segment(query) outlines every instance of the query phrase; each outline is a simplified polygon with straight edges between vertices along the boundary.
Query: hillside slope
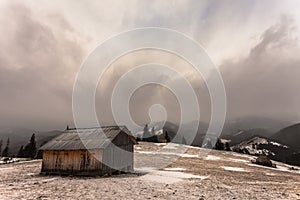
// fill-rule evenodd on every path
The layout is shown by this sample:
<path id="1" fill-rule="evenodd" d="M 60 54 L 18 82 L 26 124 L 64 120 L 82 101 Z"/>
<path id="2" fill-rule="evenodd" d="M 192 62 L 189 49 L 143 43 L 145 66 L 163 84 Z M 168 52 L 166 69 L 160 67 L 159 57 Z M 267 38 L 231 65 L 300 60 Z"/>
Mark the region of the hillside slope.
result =
<path id="1" fill-rule="evenodd" d="M 300 123 L 299 123 L 287 127 L 281 130 L 275 134 L 271 137 L 272 139 L 279 142 L 283 144 L 285 144 L 298 151 L 300 151 Z"/>
<path id="2" fill-rule="evenodd" d="M 266 138 L 258 137 L 254 137 L 250 139 L 245 141 L 244 141 L 239 144 L 234 146 L 233 150 L 238 152 L 242 151 L 246 151 L 245 153 L 252 155 L 259 155 L 263 154 L 268 156 L 271 159 L 276 160 L 282 162 L 287 162 L 287 158 L 291 156 L 295 151 L 287 146 L 271 140 Z M 294 160 L 293 164 L 298 163 L 298 161 Z"/>
<path id="3" fill-rule="evenodd" d="M 221 137 L 223 138 L 231 141 L 230 143 L 231 145 L 235 145 L 247 140 L 248 140 L 256 136 L 268 138 L 272 136 L 273 134 L 274 133 L 265 129 L 257 128 L 256 129 L 242 130 L 234 134 L 230 135 L 222 135 Z"/>
<path id="4" fill-rule="evenodd" d="M 203 155 L 208 150 L 194 147 L 187 147 L 187 152 L 184 151 L 187 146 L 176 144 L 170 144 L 166 146 L 163 144 L 141 143 L 135 146 L 135 172 L 131 174 L 126 174 L 103 178 L 44 176 L 39 175 L 41 165 L 41 161 L 4 165 L 0 165 L 0 199 L 95 199 L 205 199 L 300 199 L 300 175 L 299 171 L 289 170 L 290 166 L 276 162 L 278 168 L 269 168 L 251 164 L 250 160 L 255 157 L 230 152 L 218 151 L 210 151 L 207 157 Z"/>

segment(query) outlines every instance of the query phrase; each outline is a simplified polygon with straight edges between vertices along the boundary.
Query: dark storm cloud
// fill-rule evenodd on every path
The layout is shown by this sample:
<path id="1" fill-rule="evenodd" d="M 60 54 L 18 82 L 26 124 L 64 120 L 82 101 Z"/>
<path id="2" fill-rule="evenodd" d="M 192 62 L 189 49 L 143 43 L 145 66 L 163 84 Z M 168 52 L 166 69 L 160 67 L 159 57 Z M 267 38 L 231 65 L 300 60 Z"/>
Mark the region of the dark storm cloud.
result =
<path id="1" fill-rule="evenodd" d="M 80 64 L 83 57 L 83 50 L 79 43 L 68 35 L 72 29 L 61 16 L 51 17 L 45 21 L 39 21 L 37 17 L 33 15 L 31 10 L 22 5 L 10 5 L 5 14 L 6 24 L 1 24 L 1 33 L 0 44 L 1 48 L 0 55 L 0 74 L 1 108 L 0 125 L 5 126 L 26 126 L 30 123 L 32 127 L 49 127 L 48 125 L 67 123 L 71 116 L 71 99 L 72 85 L 76 70 Z M 54 32 L 52 27 L 48 24 L 53 20 L 56 21 L 58 31 Z"/>
<path id="2" fill-rule="evenodd" d="M 254 116 L 265 116 L 282 119 L 287 119 L 296 121 L 300 119 L 297 111 L 299 107 L 300 95 L 299 93 L 300 59 L 297 55 L 299 51 L 299 47 L 297 43 L 297 37 L 294 36 L 295 28 L 290 17 L 283 16 L 277 24 L 273 25 L 264 31 L 261 36 L 261 41 L 252 48 L 248 57 L 235 61 L 227 60 L 220 68 L 222 72 L 226 88 L 228 100 L 228 115 L 232 117 Z"/>
<path id="3" fill-rule="evenodd" d="M 252 117 L 266 117 L 295 122 L 300 119 L 297 113 L 300 96 L 298 90 L 300 83 L 298 77 L 300 77 L 300 58 L 296 55 L 299 51 L 299 47 L 296 35 L 297 33 L 292 18 L 287 16 L 282 16 L 276 23 L 260 33 L 260 41 L 252 46 L 247 56 L 243 58 L 236 57 L 231 59 L 224 60 L 222 65 L 219 68 L 223 77 L 227 94 L 227 120 L 229 121 L 237 118 Z M 140 89 L 136 96 L 131 101 L 132 115 L 140 122 L 149 121 L 148 114 L 148 109 L 152 104 L 159 103 L 168 107 L 168 120 L 180 120 L 180 110 L 177 100 L 163 88 L 157 87 L 146 87 Z M 207 121 L 210 117 L 210 101 L 207 89 L 203 81 L 192 69 L 189 65 L 180 64 L 183 70 L 187 75 L 197 95 L 200 104 L 201 118 Z M 119 66 L 112 66 L 114 72 L 107 76 L 107 82 L 102 89 L 102 96 L 109 97 L 113 87 L 122 74 L 126 72 L 130 66 L 134 66 L 140 63 L 146 62 L 152 55 L 148 53 L 142 54 L 135 54 L 136 58 L 131 61 L 138 60 L 139 62 L 131 62 L 126 61 L 122 62 L 123 68 Z M 103 98 L 100 105 L 104 108 L 103 113 L 109 113 L 110 105 L 109 98 Z M 166 55 L 160 54 L 161 58 L 160 62 L 167 60 L 169 66 L 174 66 L 178 59 L 170 58 Z M 171 81 L 176 82 L 176 79 L 181 77 L 173 77 Z M 156 79 L 161 79 L 166 78 L 157 76 Z M 140 76 L 132 77 L 133 78 L 140 78 Z M 166 81 L 170 81 L 169 77 Z M 146 59 L 145 55 L 149 56 Z"/>
<path id="4" fill-rule="evenodd" d="M 298 53 L 300 49 L 296 35 L 297 31 L 291 17 L 282 17 L 277 24 L 269 25 L 276 19 L 261 20 L 265 15 L 278 16 L 269 6 L 275 2 L 265 1 L 259 4 L 248 1 L 185 1 L 154 1 L 150 3 L 148 1 L 128 2 L 118 1 L 118 6 L 113 6 L 107 2 L 96 3 L 88 8 L 84 9 L 81 3 L 56 2 L 43 6 L 46 11 L 42 17 L 33 7 L 10 3 L 2 11 L 0 19 L 0 29 L 1 33 L 0 44 L 0 126 L 25 126 L 31 128 L 64 128 L 66 124 L 72 122 L 72 89 L 76 74 L 83 59 L 96 44 L 115 33 L 133 28 L 148 26 L 166 27 L 181 31 L 193 37 L 203 45 L 213 57 L 218 59 L 218 64 L 224 79 L 228 100 L 228 120 L 248 116 L 269 116 L 273 118 L 288 119 L 294 121 L 300 120 L 298 109 L 299 96 L 300 59 Z M 104 82 L 99 82 L 99 89 L 96 98 L 96 106 L 98 114 L 107 123 L 111 123 L 110 102 L 111 92 L 115 83 L 130 67 L 155 61 L 164 63 L 172 67 L 178 65 L 178 69 L 185 73 L 195 90 L 200 103 L 201 116 L 207 121 L 210 117 L 210 106 L 209 95 L 205 86 L 199 75 L 195 74 L 191 67 L 170 56 L 160 53 L 151 57 L 149 51 L 145 53 L 135 54 L 128 59 L 122 59 L 106 74 Z M 178 103 L 172 94 L 164 88 L 157 86 L 148 86 L 139 89 L 134 95 L 130 103 L 130 110 L 133 116 L 140 124 L 149 121 L 148 109 L 152 104 L 160 103 L 166 107 L 170 120 L 179 121 L 180 111 Z M 162 77 L 158 75 L 155 78 L 176 83 L 176 77 Z M 260 34 L 260 41 L 251 46 L 254 41 L 249 38 L 253 34 Z M 240 49 L 247 51 L 241 58 Z M 270 8 L 270 14 L 266 13 L 266 8 Z M 143 78 L 137 75 L 131 78 Z M 277 0 L 275 5 L 281 4 Z"/>

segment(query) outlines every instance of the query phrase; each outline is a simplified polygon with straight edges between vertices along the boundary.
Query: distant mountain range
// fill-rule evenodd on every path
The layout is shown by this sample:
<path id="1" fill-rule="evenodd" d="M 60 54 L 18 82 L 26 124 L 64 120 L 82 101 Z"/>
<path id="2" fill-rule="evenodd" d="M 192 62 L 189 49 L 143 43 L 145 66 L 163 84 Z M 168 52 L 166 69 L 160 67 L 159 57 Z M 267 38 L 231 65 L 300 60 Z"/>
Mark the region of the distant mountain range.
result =
<path id="1" fill-rule="evenodd" d="M 189 133 L 195 124 L 199 126 L 195 137 L 189 138 L 188 134 L 177 137 L 176 143 L 189 143 L 195 146 L 202 146 L 205 137 L 213 141 L 215 141 L 218 137 L 230 142 L 230 146 L 234 148 L 247 149 L 251 152 L 272 152 L 268 154 L 270 158 L 284 162 L 287 161 L 292 164 L 294 161 L 300 165 L 300 123 L 289 126 L 285 126 L 290 123 L 264 118 L 247 118 L 231 122 L 227 122 L 224 126 L 223 132 L 220 136 L 214 135 L 206 135 L 208 125 L 207 123 L 194 121 L 186 124 L 182 124 L 181 128 L 185 133 Z M 3 141 L 2 150 L 5 148 L 7 138 L 10 138 L 10 155 L 16 155 L 20 147 L 27 144 L 32 134 L 35 133 L 38 147 L 48 141 L 60 134 L 62 132 L 57 130 L 44 132 L 28 129 L 15 128 L 11 129 L 0 129 L 0 137 Z M 179 128 L 179 125 L 169 122 L 156 122 L 149 125 L 149 129 L 155 128 L 155 134 L 158 134 L 167 132 L 171 140 L 174 139 Z M 133 133 L 135 135 L 142 135 L 143 131 L 141 130 Z"/>
<path id="2" fill-rule="evenodd" d="M 264 153 L 265 154 L 272 159 L 283 162 L 286 162 L 290 164 L 300 165 L 300 124 L 296 124 L 283 128 L 282 126 L 289 123 L 280 121 L 276 125 L 276 120 L 263 119 L 263 123 L 257 120 L 249 119 L 244 121 L 238 121 L 226 123 L 223 131 L 219 138 L 224 139 L 229 142 L 231 147 L 240 152 L 255 155 Z M 208 124 L 201 122 L 190 122 L 181 126 L 186 132 L 190 132 L 191 123 L 198 123 L 199 127 L 196 135 L 191 143 L 192 146 L 200 146 L 205 145 L 204 139 L 207 138 L 212 141 L 216 141 L 218 136 L 211 134 L 207 136 L 206 132 Z M 179 127 L 177 125 L 170 122 L 162 123 L 158 122 L 148 126 L 150 127 L 148 128 L 155 127 L 156 132 L 163 128 L 161 132 L 167 131 L 172 140 L 175 136 Z M 184 135 L 178 137 L 177 141 L 172 141 L 178 143 L 182 143 L 182 141 L 187 141 L 187 137 Z M 254 124 L 260 127 L 258 128 L 253 128 Z"/>
<path id="3" fill-rule="evenodd" d="M 254 128 L 256 129 L 242 130 L 241 130 L 235 133 L 236 134 L 225 135 L 227 134 L 222 134 L 221 138 L 226 139 L 231 141 L 230 144 L 232 145 L 236 145 L 244 141 L 250 140 L 251 139 L 255 137 L 271 138 L 270 137 L 275 133 L 268 130 L 260 128 Z"/>
<path id="4" fill-rule="evenodd" d="M 238 132 L 242 130 L 257 129 L 262 129 L 275 133 L 281 129 L 290 125 L 291 125 L 291 123 L 286 121 L 278 120 L 270 118 L 262 117 L 244 117 L 246 118 L 241 118 L 237 120 L 233 121 L 227 121 L 224 126 L 222 134 L 228 135 L 237 133 Z"/>

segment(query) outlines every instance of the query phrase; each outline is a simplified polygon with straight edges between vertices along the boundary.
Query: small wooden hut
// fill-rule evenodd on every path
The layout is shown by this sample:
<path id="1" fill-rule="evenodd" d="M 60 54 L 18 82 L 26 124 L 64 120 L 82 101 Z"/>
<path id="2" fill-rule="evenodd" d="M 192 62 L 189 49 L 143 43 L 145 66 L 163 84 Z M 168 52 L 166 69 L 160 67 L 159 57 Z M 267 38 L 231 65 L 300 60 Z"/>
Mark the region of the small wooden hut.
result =
<path id="1" fill-rule="evenodd" d="M 44 145 L 39 149 L 43 151 L 43 157 L 41 173 L 44 174 L 78 175 L 85 175 L 89 176 L 98 175 L 102 176 L 107 174 L 109 175 L 115 172 L 129 172 L 133 170 L 134 158 L 133 149 L 134 151 L 133 145 L 137 143 L 135 139 L 130 132 L 125 126 L 105 126 L 107 127 L 97 128 L 75 129 L 65 131 L 61 134 Z"/>

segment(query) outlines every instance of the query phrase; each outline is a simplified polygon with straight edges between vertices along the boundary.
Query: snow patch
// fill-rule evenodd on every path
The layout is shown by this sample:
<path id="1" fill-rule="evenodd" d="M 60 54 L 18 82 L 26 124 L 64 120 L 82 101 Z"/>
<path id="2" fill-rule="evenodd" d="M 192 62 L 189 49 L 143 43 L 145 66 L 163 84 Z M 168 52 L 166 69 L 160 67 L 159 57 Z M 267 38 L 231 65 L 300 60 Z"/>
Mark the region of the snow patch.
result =
<path id="1" fill-rule="evenodd" d="M 285 145 L 283 145 L 279 143 L 273 141 L 269 142 L 273 145 L 282 147 L 287 148 L 289 148 Z"/>
<path id="2" fill-rule="evenodd" d="M 211 155 L 207 155 L 205 158 L 205 160 L 220 160 L 221 158 L 217 156 Z"/>
<path id="3" fill-rule="evenodd" d="M 188 148 L 193 149 L 203 150 L 203 148 L 195 146 L 185 145 L 181 145 Z"/>
<path id="4" fill-rule="evenodd" d="M 46 183 L 54 181 L 58 179 L 59 178 L 48 178 L 50 179 L 46 179 L 42 180 L 42 183 Z"/>
<path id="5" fill-rule="evenodd" d="M 150 151 L 136 151 L 136 153 L 147 154 L 157 154 L 157 153 Z"/>
<path id="6" fill-rule="evenodd" d="M 226 143 L 226 142 L 230 143 L 231 141 L 232 140 L 224 139 L 220 139 L 222 143 Z"/>
<path id="7" fill-rule="evenodd" d="M 165 143 L 154 143 L 155 145 L 160 146 L 165 146 L 167 144 Z"/>
<path id="8" fill-rule="evenodd" d="M 187 169 L 181 168 L 165 168 L 162 170 L 171 171 L 184 171 Z"/>
<path id="9" fill-rule="evenodd" d="M 151 173 L 150 173 L 140 177 L 140 179 L 148 181 L 157 182 L 159 183 L 170 184 L 176 183 L 181 181 L 184 179 L 188 179 L 192 178 L 195 179 L 199 179 L 203 180 L 209 178 L 206 176 L 202 176 L 194 175 L 186 173 L 181 172 L 165 171 L 156 171 Z"/>
<path id="10" fill-rule="evenodd" d="M 273 162 L 276 164 L 276 168 L 269 167 L 261 165 L 254 164 L 250 163 L 247 165 L 251 166 L 263 168 L 277 171 L 287 172 L 300 174 L 300 170 L 290 170 L 290 166 L 291 167 L 293 166 L 286 165 L 282 166 L 281 163 L 272 161 Z"/>
<path id="11" fill-rule="evenodd" d="M 198 155 L 190 154 L 179 154 L 180 157 L 193 158 L 199 158 L 199 156 Z"/>
<path id="12" fill-rule="evenodd" d="M 241 159 L 233 158 L 229 158 L 231 161 L 238 162 L 248 163 L 250 161 Z"/>
<path id="13" fill-rule="evenodd" d="M 155 135 L 162 135 L 163 133 L 163 129 L 162 129 L 155 131 Z"/>
<path id="14" fill-rule="evenodd" d="M 7 167 L 9 168 L 0 168 L 0 171 L 10 170 L 14 169 L 11 167 Z"/>
<path id="15" fill-rule="evenodd" d="M 276 174 L 272 173 L 264 173 L 268 176 L 276 176 Z"/>
<path id="16" fill-rule="evenodd" d="M 169 143 L 169 144 L 164 146 L 163 148 L 166 149 L 175 149 L 176 150 L 178 146 L 179 145 L 174 145 L 173 143 Z"/>
<path id="17" fill-rule="evenodd" d="M 222 166 L 221 165 L 222 168 L 228 171 L 243 172 L 250 172 L 244 169 L 245 168 L 236 167 Z"/>
<path id="18" fill-rule="evenodd" d="M 174 152 L 170 152 L 156 151 L 155 152 L 151 151 L 136 151 L 136 153 L 144 154 L 159 155 L 167 155 L 176 156 L 183 157 L 192 158 L 196 158 L 200 157 L 198 155 L 188 154 L 182 154 Z"/>
<path id="19" fill-rule="evenodd" d="M 148 167 L 141 167 L 139 168 L 135 168 L 135 172 L 142 173 L 150 173 L 158 170 L 156 168 Z"/>

